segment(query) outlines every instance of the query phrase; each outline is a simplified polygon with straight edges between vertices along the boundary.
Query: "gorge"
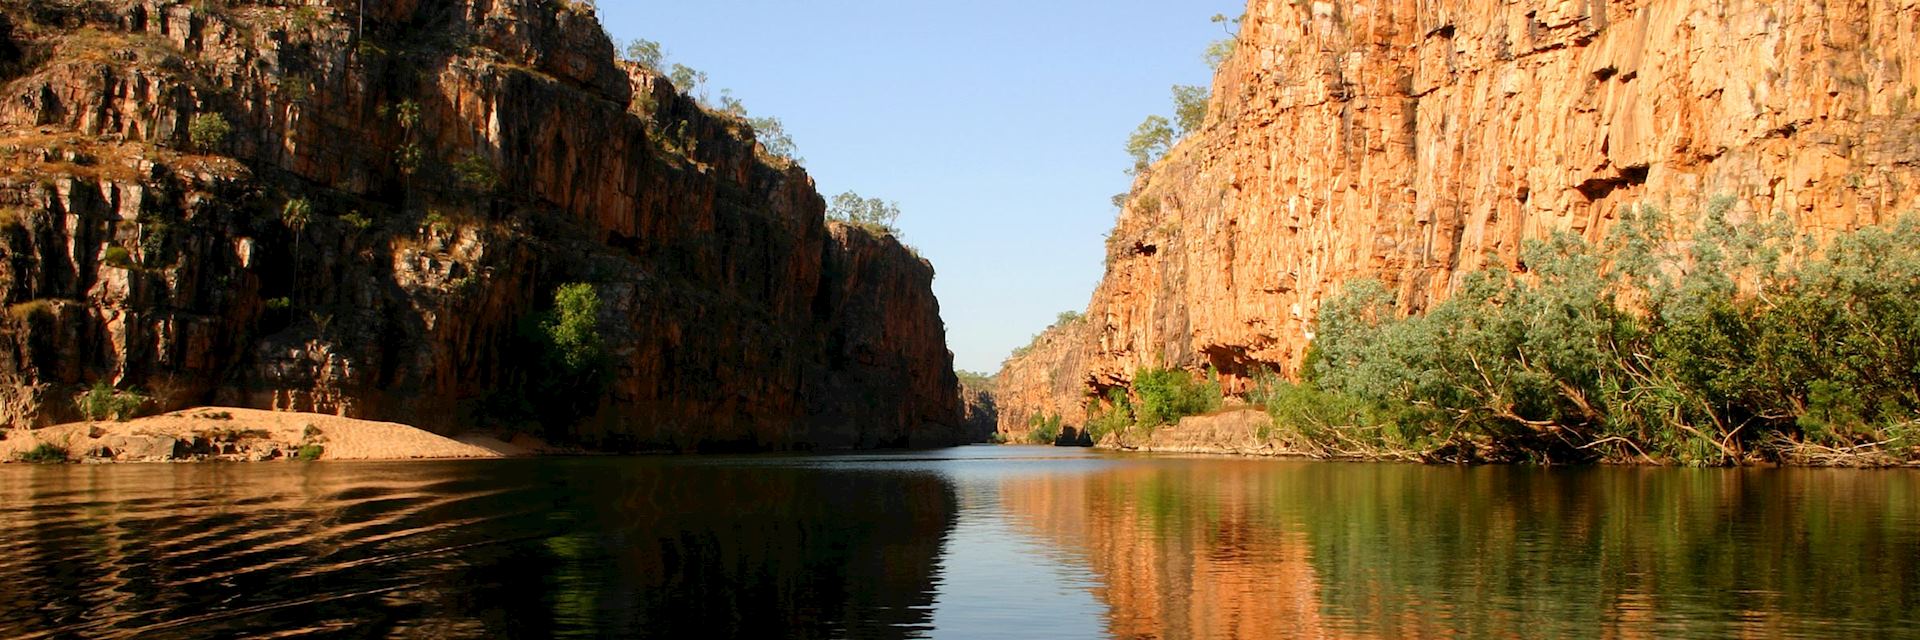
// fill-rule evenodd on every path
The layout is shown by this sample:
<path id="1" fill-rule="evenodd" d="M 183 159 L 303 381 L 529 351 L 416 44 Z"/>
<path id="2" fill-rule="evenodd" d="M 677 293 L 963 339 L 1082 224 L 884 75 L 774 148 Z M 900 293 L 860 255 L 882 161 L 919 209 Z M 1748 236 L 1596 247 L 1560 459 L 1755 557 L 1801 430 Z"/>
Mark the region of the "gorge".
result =
<path id="1" fill-rule="evenodd" d="M 804 169 L 765 150 L 743 118 L 704 107 L 657 71 L 620 60 L 589 6 L 541 1 L 254 3 L 7 0 L 0 15 L 0 288 L 10 312 L 0 323 L 0 423 L 25 428 L 80 418 L 73 399 L 97 385 L 149 394 L 153 412 L 211 404 L 400 421 L 443 432 L 462 426 L 521 427 L 606 450 L 747 450 L 952 444 L 960 440 L 960 407 L 928 263 L 887 235 L 824 220 L 825 205 Z M 597 368 L 560 386 L 536 330 L 568 282 L 590 286 Z"/>
<path id="2" fill-rule="evenodd" d="M 1713 202 L 1723 202 L 1730 221 L 1764 221 L 1783 215 L 1794 231 L 1818 242 L 1920 210 L 1920 51 L 1920 5 L 1902 0 L 1692 2 L 1688 0 L 1364 2 L 1254 0 L 1239 25 L 1235 49 L 1218 70 L 1204 123 L 1137 176 L 1108 241 L 1106 270 L 1081 320 L 1057 324 L 1007 361 L 997 379 L 1001 434 L 1018 439 L 1039 415 L 1084 425 L 1111 390 L 1127 388 L 1142 368 L 1167 367 L 1216 373 L 1229 393 L 1246 393 L 1262 374 L 1297 376 L 1312 340 L 1321 306 L 1356 280 L 1380 280 L 1402 314 L 1418 314 L 1459 293 L 1471 273 L 1488 267 L 1524 274 L 1523 244 L 1559 231 L 1603 245 L 1629 206 L 1656 205 L 1688 230 L 1701 228 Z"/>

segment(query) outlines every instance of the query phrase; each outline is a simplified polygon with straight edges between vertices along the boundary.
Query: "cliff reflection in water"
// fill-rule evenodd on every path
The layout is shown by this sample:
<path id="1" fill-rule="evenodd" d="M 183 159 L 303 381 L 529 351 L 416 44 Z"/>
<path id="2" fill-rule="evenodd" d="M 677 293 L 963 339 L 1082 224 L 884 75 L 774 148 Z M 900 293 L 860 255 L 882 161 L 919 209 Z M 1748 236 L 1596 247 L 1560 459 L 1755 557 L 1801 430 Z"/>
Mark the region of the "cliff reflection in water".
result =
<path id="1" fill-rule="evenodd" d="M 1122 464 L 1097 473 L 1033 475 L 1003 481 L 1001 500 L 1027 535 L 1054 541 L 1098 575 L 1097 597 L 1107 605 L 1108 635 L 1125 638 L 1472 637 L 1826 637 L 1920 629 L 1920 503 L 1912 473 L 1770 470 L 1443 468 L 1395 465 L 1301 464 L 1265 461 L 1163 459 Z"/>
<path id="2" fill-rule="evenodd" d="M 297 631 L 349 637 L 905 637 L 930 621 L 938 552 L 956 514 L 955 495 L 936 473 L 820 472 L 800 467 L 685 460 L 625 459 L 461 463 L 0 468 L 0 605 L 0 637 L 238 637 Z"/>
<path id="3" fill-rule="evenodd" d="M 1913 636 L 1920 626 L 1920 475 L 1906 471 L 1465 468 L 1130 456 L 1048 447 L 971 447 L 878 455 L 542 460 L 443 463 L 0 467 L 0 637 L 242 637 L 309 634 L 336 637 L 842 637 L 1251 638 L 1546 637 L 1664 638 Z"/>

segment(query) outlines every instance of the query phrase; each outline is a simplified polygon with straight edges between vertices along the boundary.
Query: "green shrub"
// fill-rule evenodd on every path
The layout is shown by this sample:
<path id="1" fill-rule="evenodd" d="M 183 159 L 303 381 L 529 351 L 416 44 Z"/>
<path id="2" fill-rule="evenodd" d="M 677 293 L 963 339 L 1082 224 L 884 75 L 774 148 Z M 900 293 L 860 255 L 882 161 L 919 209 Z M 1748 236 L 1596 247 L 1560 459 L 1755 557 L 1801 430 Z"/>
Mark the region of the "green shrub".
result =
<path id="1" fill-rule="evenodd" d="M 324 454 L 325 449 L 322 445 L 314 444 L 308 444 L 300 447 L 295 454 L 295 460 L 306 462 L 318 461 Z"/>
<path id="2" fill-rule="evenodd" d="M 102 254 L 102 262 L 109 266 L 124 269 L 133 269 L 137 267 L 128 249 L 118 246 L 108 246 Z"/>
<path id="3" fill-rule="evenodd" d="M 50 443 L 42 443 L 18 458 L 22 462 L 37 464 L 53 464 L 64 463 L 69 460 L 69 449 Z"/>
<path id="4" fill-rule="evenodd" d="M 1174 131 L 1171 123 L 1165 116 L 1153 115 L 1146 118 L 1130 137 L 1126 146 L 1128 154 L 1133 158 L 1135 172 L 1144 170 L 1170 150 L 1174 141 Z"/>
<path id="5" fill-rule="evenodd" d="M 1137 410 L 1137 425 L 1151 429 L 1159 425 L 1172 423 L 1183 417 L 1208 413 L 1221 407 L 1222 395 L 1218 383 L 1211 380 L 1198 380 L 1183 370 L 1143 368 L 1136 372 L 1132 386 L 1134 393 L 1139 399 Z"/>
<path id="6" fill-rule="evenodd" d="M 488 159 L 476 153 L 469 153 L 452 165 L 457 180 L 466 189 L 484 194 L 493 192 L 498 186 L 498 173 Z"/>
<path id="7" fill-rule="evenodd" d="M 1056 442 L 1061 434 L 1062 426 L 1062 416 L 1043 414 L 1032 415 L 1029 420 L 1030 430 L 1027 437 L 1027 441 L 1032 444 L 1052 444 Z"/>
<path id="8" fill-rule="evenodd" d="M 1109 390 L 1104 405 L 1097 402 L 1089 413 L 1085 428 L 1093 442 L 1098 443 L 1109 434 L 1126 434 L 1135 424 L 1133 404 L 1126 390 L 1117 388 Z"/>
<path id="9" fill-rule="evenodd" d="M 1175 85 L 1172 90 L 1175 106 L 1175 116 L 1174 121 L 1178 128 L 1179 134 L 1183 136 L 1199 130 L 1205 124 L 1210 96 L 1208 88 L 1200 86 Z"/>
<path id="10" fill-rule="evenodd" d="M 598 366 L 603 356 L 598 317 L 601 309 L 600 299 L 591 284 L 573 283 L 560 287 L 555 294 L 553 312 L 541 325 L 558 358 L 571 373 L 582 373 Z"/>
<path id="11" fill-rule="evenodd" d="M 660 43 L 642 38 L 631 41 L 626 48 L 625 55 L 626 59 L 649 69 L 658 71 L 663 63 L 666 55 Z"/>
<path id="12" fill-rule="evenodd" d="M 97 381 L 94 386 L 76 400 L 76 407 L 87 421 L 111 420 L 124 422 L 140 416 L 152 399 L 136 391 L 123 391 L 115 389 L 104 381 Z"/>
<path id="13" fill-rule="evenodd" d="M 897 204 L 876 198 L 864 198 L 849 190 L 834 197 L 829 204 L 827 219 L 849 223 L 878 234 L 899 234 L 895 224 L 900 214 L 900 210 Z"/>
<path id="14" fill-rule="evenodd" d="M 24 323 L 36 320 L 51 320 L 56 316 L 52 302 L 44 299 L 37 299 L 11 305 L 8 310 L 9 315 L 18 322 Z"/>
<path id="15" fill-rule="evenodd" d="M 1783 267 L 1783 252 L 1812 244 L 1795 239 L 1784 221 L 1729 223 L 1730 201 L 1717 200 L 1689 241 L 1670 240 L 1669 223 L 1654 209 L 1626 210 L 1605 253 L 1567 234 L 1528 243 L 1522 255 L 1530 274 L 1519 278 L 1497 268 L 1471 275 L 1455 297 L 1418 316 L 1399 318 L 1392 295 L 1378 283 L 1360 282 L 1321 307 L 1315 346 L 1320 355 L 1308 373 L 1321 389 L 1372 407 L 1420 407 L 1423 412 L 1401 422 L 1410 443 L 1466 438 L 1519 450 L 1536 459 L 1576 461 L 1600 457 L 1711 464 L 1832 451 L 1883 455 L 1920 408 L 1920 235 L 1920 218 L 1843 235 L 1796 267 Z"/>
<path id="16" fill-rule="evenodd" d="M 188 131 L 190 143 L 194 149 L 203 152 L 213 152 L 223 145 L 232 133 L 232 127 L 223 115 L 216 113 L 202 113 L 194 116 L 189 120 Z"/>

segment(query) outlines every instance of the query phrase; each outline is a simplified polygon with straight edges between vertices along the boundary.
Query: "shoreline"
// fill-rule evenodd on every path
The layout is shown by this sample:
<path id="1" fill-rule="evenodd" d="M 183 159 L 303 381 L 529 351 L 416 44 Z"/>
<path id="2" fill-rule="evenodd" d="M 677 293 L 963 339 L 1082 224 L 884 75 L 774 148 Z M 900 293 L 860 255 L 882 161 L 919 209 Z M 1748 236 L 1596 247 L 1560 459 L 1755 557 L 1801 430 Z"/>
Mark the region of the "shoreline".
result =
<path id="1" fill-rule="evenodd" d="M 39 429 L 6 431 L 0 442 L 0 464 L 58 463 L 105 464 L 207 462 L 345 461 L 454 460 L 518 458 L 559 452 L 535 439 L 519 435 L 508 441 L 478 433 L 449 438 L 404 424 L 353 419 L 329 415 L 221 407 L 200 407 L 122 422 L 100 421 L 62 424 Z"/>
<path id="2" fill-rule="evenodd" d="M 1134 433 L 1124 437 L 1110 433 L 1091 448 L 1121 453 L 1197 455 L 1332 462 L 1371 462 L 1416 464 L 1432 466 L 1451 465 L 1528 465 L 1523 461 L 1484 460 L 1467 462 L 1427 458 L 1423 456 L 1440 452 L 1391 452 L 1381 455 L 1322 455 L 1290 448 L 1277 441 L 1259 436 L 1260 429 L 1271 425 L 1270 420 L 1263 410 L 1241 407 L 1206 415 L 1183 418 L 1178 423 L 1157 428 L 1144 438 Z M 1769 460 L 1756 457 L 1726 468 L 1838 468 L 1895 470 L 1920 468 L 1920 457 L 1901 458 L 1885 452 L 1875 451 L 1856 455 L 1796 461 L 1783 459 Z M 1603 458 L 1584 463 L 1540 466 L 1598 466 L 1683 467 L 1687 465 L 1642 458 Z"/>

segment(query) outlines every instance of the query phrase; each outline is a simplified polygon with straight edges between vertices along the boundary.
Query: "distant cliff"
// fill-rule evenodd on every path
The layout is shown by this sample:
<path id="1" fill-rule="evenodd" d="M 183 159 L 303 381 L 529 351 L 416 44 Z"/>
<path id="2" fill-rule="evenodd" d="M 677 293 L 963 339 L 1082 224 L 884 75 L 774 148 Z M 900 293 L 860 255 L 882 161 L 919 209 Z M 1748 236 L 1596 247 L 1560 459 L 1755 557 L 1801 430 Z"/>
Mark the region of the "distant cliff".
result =
<path id="1" fill-rule="evenodd" d="M 1565 229 L 1600 242 L 1625 204 L 1653 204 L 1684 220 L 1705 210 L 1711 198 L 1732 197 L 1735 217 L 1753 219 L 1782 212 L 1801 230 L 1821 238 L 1920 210 L 1920 6 L 1920 0 L 1761 1 L 1631 0 L 1415 1 L 1353 2 L 1253 0 L 1241 25 L 1236 52 L 1218 71 L 1206 124 L 1141 174 L 1110 238 L 1107 271 L 1086 313 L 1090 326 L 1052 329 L 1031 351 L 1008 361 L 999 379 L 1002 431 L 1020 430 L 1030 415 L 1052 412 L 1076 423 L 1089 396 L 1126 383 L 1139 366 L 1213 367 L 1239 389 L 1258 371 L 1298 369 L 1319 304 L 1355 278 L 1380 278 L 1397 294 L 1403 310 L 1418 312 L 1456 291 L 1466 273 L 1495 264 L 1518 270 L 1521 241 Z"/>
<path id="2" fill-rule="evenodd" d="M 0 0 L 0 288 L 10 312 L 0 326 L 0 423 L 43 424 L 76 417 L 73 397 L 97 383 L 144 390 L 160 410 L 205 403 L 324 412 L 446 429 L 513 420 L 516 408 L 551 400 L 527 395 L 543 375 L 529 339 L 562 283 L 588 283 L 601 302 L 596 326 L 606 359 L 603 385 L 559 435 L 610 448 L 747 449 L 940 444 L 959 439 L 960 407 L 928 264 L 890 238 L 824 221 L 824 203 L 805 171 L 765 152 L 744 120 L 704 109 L 652 71 L 621 61 L 589 8 L 545 1 L 331 0 L 323 4 Z"/>

